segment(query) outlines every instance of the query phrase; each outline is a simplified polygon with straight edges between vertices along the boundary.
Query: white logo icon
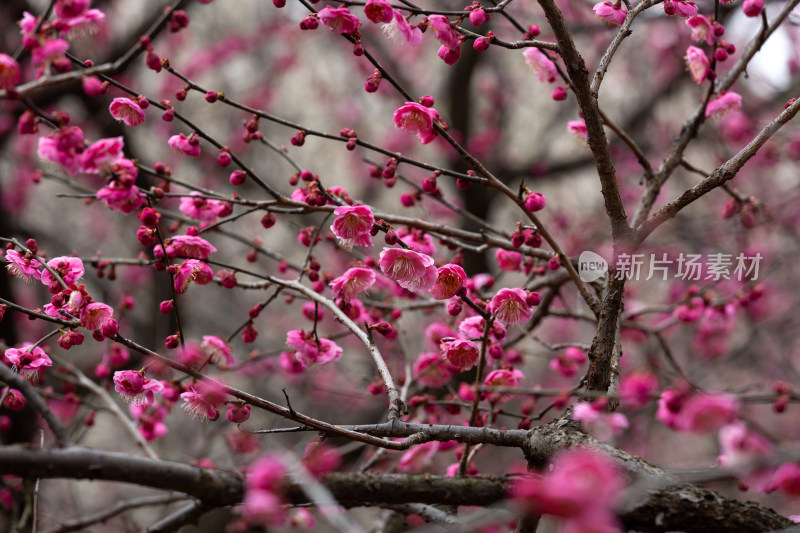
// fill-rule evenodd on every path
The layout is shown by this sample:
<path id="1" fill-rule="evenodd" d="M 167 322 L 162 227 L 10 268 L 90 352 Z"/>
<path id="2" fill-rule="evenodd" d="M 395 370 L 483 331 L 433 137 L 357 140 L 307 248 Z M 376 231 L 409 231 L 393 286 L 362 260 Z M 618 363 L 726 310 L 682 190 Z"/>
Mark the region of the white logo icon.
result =
<path id="1" fill-rule="evenodd" d="M 590 251 L 583 251 L 578 258 L 579 276 L 584 282 L 592 282 L 604 276 L 608 270 L 608 263 L 602 256 Z"/>

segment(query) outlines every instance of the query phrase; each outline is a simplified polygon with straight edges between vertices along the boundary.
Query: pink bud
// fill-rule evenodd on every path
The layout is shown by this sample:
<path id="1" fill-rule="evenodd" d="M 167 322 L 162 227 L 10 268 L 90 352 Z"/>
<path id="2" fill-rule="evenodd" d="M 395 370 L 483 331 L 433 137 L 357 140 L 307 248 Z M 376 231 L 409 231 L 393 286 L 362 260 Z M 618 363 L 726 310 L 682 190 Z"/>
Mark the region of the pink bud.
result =
<path id="1" fill-rule="evenodd" d="M 232 185 L 237 186 L 242 185 L 245 181 L 247 175 L 245 171 L 241 170 L 234 170 L 230 175 L 229 180 Z"/>
<path id="2" fill-rule="evenodd" d="M 760 15 L 764 7 L 763 0 L 745 0 L 742 6 L 744 14 L 749 17 L 756 17 Z"/>
<path id="3" fill-rule="evenodd" d="M 433 97 L 429 95 L 425 95 L 419 99 L 419 103 L 425 107 L 430 108 L 434 105 L 434 99 Z"/>
<path id="4" fill-rule="evenodd" d="M 227 420 L 233 423 L 239 424 L 244 422 L 248 420 L 250 416 L 250 406 L 247 404 L 229 404 L 226 416 Z"/>
<path id="5" fill-rule="evenodd" d="M 177 347 L 179 344 L 179 336 L 177 335 L 171 335 L 165 338 L 165 347 L 169 349 L 173 349 Z"/>
<path id="6" fill-rule="evenodd" d="M 529 211 L 534 212 L 540 211 L 544 208 L 546 204 L 546 200 L 544 196 L 540 193 L 533 192 L 528 195 L 525 200 L 525 206 Z"/>
<path id="7" fill-rule="evenodd" d="M 552 99 L 555 101 L 562 101 L 566 100 L 568 95 L 566 88 L 562 87 L 556 87 L 552 93 Z"/>

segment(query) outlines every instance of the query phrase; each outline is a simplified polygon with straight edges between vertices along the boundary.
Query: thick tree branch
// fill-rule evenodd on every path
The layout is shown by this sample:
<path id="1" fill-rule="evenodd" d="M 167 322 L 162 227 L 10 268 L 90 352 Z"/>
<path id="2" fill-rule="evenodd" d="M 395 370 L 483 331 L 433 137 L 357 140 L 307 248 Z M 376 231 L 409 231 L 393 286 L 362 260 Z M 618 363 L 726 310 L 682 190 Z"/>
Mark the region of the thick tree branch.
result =
<path id="1" fill-rule="evenodd" d="M 596 98 L 591 91 L 589 74 L 583 59 L 577 49 L 561 12 L 553 0 L 538 0 L 555 35 L 561 51 L 561 56 L 565 64 L 586 124 L 588 136 L 588 143 L 593 155 L 600 180 L 606 211 L 610 219 L 613 239 L 616 245 L 630 233 L 624 206 L 620 194 L 615 171 Z"/>

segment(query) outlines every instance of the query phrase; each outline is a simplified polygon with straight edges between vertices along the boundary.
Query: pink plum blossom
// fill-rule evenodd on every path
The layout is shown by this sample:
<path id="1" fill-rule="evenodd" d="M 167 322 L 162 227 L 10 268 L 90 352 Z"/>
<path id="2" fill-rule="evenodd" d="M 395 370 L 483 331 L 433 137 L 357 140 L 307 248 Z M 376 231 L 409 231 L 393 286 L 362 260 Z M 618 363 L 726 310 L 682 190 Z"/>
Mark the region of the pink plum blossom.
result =
<path id="1" fill-rule="evenodd" d="M 707 77 L 710 70 L 710 61 L 703 50 L 694 46 L 689 46 L 687 49 L 685 59 L 690 73 L 694 82 L 700 85 Z"/>
<path id="2" fill-rule="evenodd" d="M 13 88 L 21 79 L 20 67 L 16 60 L 4 53 L 0 53 L 0 89 L 8 90 Z"/>
<path id="3" fill-rule="evenodd" d="M 69 43 L 62 39 L 49 39 L 33 50 L 32 57 L 34 65 L 40 67 L 38 73 L 42 73 L 53 64 L 62 59 L 69 48 Z"/>
<path id="4" fill-rule="evenodd" d="M 201 197 L 201 193 L 197 191 L 193 191 L 188 197 L 185 196 L 181 198 L 179 206 L 180 211 L 189 217 L 204 222 L 212 222 L 217 219 L 221 211 L 224 207 L 221 201 Z"/>
<path id="5" fill-rule="evenodd" d="M 167 242 L 167 252 L 169 257 L 181 257 L 205 260 L 210 256 L 210 254 L 218 250 L 206 240 L 198 236 L 186 234 L 188 235 L 179 235 L 169 238 Z"/>
<path id="6" fill-rule="evenodd" d="M 742 96 L 737 93 L 729 91 L 722 94 L 708 103 L 705 113 L 706 117 L 720 118 L 732 111 L 737 111 L 741 109 Z"/>
<path id="7" fill-rule="evenodd" d="M 520 270 L 523 258 L 522 254 L 518 252 L 498 248 L 495 252 L 495 259 L 500 269 L 505 272 L 511 272 Z"/>
<path id="8" fill-rule="evenodd" d="M 394 113 L 393 120 L 396 127 L 402 129 L 411 134 L 416 134 L 422 144 L 427 144 L 431 142 L 436 138 L 438 134 L 434 126 L 436 122 L 440 120 L 438 112 L 435 109 L 426 107 L 414 102 L 406 102 L 403 106 L 397 109 Z"/>
<path id="9" fill-rule="evenodd" d="M 704 41 L 709 45 L 714 45 L 716 38 L 713 25 L 711 21 L 708 17 L 701 15 L 696 15 L 686 19 L 686 24 L 691 30 L 691 37 L 693 41 L 698 42 Z"/>
<path id="10" fill-rule="evenodd" d="M 227 342 L 217 336 L 205 335 L 202 338 L 201 348 L 209 355 L 211 362 L 212 362 L 221 368 L 226 368 L 235 363 L 232 351 Z"/>
<path id="11" fill-rule="evenodd" d="M 7 263 L 6 268 L 12 274 L 28 282 L 33 279 L 39 280 L 41 275 L 39 269 L 41 265 L 37 260 L 22 254 L 15 250 L 11 249 L 5 251 L 5 259 Z"/>
<path id="12" fill-rule="evenodd" d="M 48 266 L 57 273 L 68 286 L 73 286 L 77 280 L 83 277 L 85 270 L 82 260 L 75 257 L 61 256 L 52 259 L 47 262 Z M 43 284 L 50 285 L 54 283 L 58 283 L 49 270 L 42 269 L 40 279 Z"/>
<path id="13" fill-rule="evenodd" d="M 286 342 L 288 346 L 294 350 L 296 358 L 303 366 L 307 368 L 313 364 L 326 364 L 338 360 L 344 351 L 333 340 L 322 338 L 316 338 L 313 332 L 306 333 L 304 330 L 289 330 L 287 334 Z"/>
<path id="14" fill-rule="evenodd" d="M 412 447 L 402 455 L 398 463 L 397 468 L 403 472 L 418 473 L 425 471 L 432 465 L 433 458 L 438 450 L 438 442 L 430 441 Z"/>
<path id="15" fill-rule="evenodd" d="M 376 23 L 391 23 L 393 16 L 393 9 L 390 4 L 390 3 L 385 0 L 368 0 L 364 8 L 364 13 L 371 22 Z"/>
<path id="16" fill-rule="evenodd" d="M 431 257 L 414 251 L 396 248 L 384 248 L 379 257 L 379 266 L 384 274 L 395 281 L 402 287 L 412 292 L 427 290 L 432 287 L 439 275 Z"/>
<path id="17" fill-rule="evenodd" d="M 334 279 L 330 283 L 334 298 L 340 298 L 347 302 L 353 299 L 360 293 L 368 289 L 375 283 L 376 275 L 372 269 L 360 267 L 355 267 L 347 270 L 340 276 Z"/>
<path id="18" fill-rule="evenodd" d="M 179 268 L 174 277 L 174 287 L 177 292 L 182 293 L 187 290 L 189 282 L 193 281 L 198 284 L 203 285 L 207 284 L 213 280 L 214 273 L 209 265 L 201 261 L 194 259 L 187 259 Z"/>
<path id="19" fill-rule="evenodd" d="M 195 134 L 193 134 L 188 137 L 181 133 L 173 136 L 167 141 L 170 147 L 191 157 L 199 157 L 201 152 L 199 142 L 199 140 Z"/>
<path id="20" fill-rule="evenodd" d="M 230 403 L 226 415 L 226 419 L 230 422 L 238 424 L 245 422 L 249 419 L 251 410 L 250 405 L 243 403 Z"/>
<path id="21" fill-rule="evenodd" d="M 382 26 L 384 32 L 390 40 L 399 42 L 413 46 L 419 45 L 422 41 L 422 31 L 415 25 L 410 24 L 401 10 L 393 9 L 392 20 Z"/>
<path id="22" fill-rule="evenodd" d="M 573 377 L 577 372 L 578 366 L 584 363 L 588 360 L 586 354 L 578 348 L 574 347 L 568 347 L 565 351 L 550 361 L 549 365 L 550 369 L 566 377 Z"/>
<path id="23" fill-rule="evenodd" d="M 436 388 L 444 386 L 451 378 L 454 374 L 454 370 L 440 354 L 430 352 L 428 353 L 421 353 L 412 368 L 414 379 L 423 386 Z"/>
<path id="24" fill-rule="evenodd" d="M 40 137 L 38 141 L 38 157 L 56 164 L 62 167 L 71 175 L 75 175 L 81 168 L 81 154 L 84 149 L 84 135 L 81 129 L 76 127 L 67 127 L 54 132 L 47 136 Z"/>
<path id="25" fill-rule="evenodd" d="M 500 369 L 490 372 L 486 377 L 483 384 L 484 388 L 495 387 L 506 387 L 511 388 L 515 387 L 524 379 L 524 375 L 520 370 L 514 369 Z M 508 394 L 496 393 L 489 393 L 487 396 L 491 404 L 505 403 L 511 400 L 512 396 Z"/>
<path id="26" fill-rule="evenodd" d="M 133 183 L 127 183 L 120 180 L 115 180 L 111 184 L 99 189 L 96 194 L 96 198 L 101 201 L 109 208 L 113 210 L 122 212 L 124 214 L 129 214 L 139 208 L 144 202 L 143 195 Z"/>
<path id="27" fill-rule="evenodd" d="M 620 530 L 613 511 L 623 494 L 626 479 L 610 458 L 597 452 L 579 448 L 560 451 L 551 462 L 552 467 L 541 476 L 526 476 L 514 482 L 511 497 L 524 505 L 529 512 L 539 514 L 549 514 L 564 518 L 564 531 L 577 532 L 610 532 Z"/>
<path id="28" fill-rule="evenodd" d="M 525 61 L 537 77 L 540 82 L 554 83 L 557 78 L 557 70 L 554 62 L 550 59 L 539 49 L 531 47 L 524 50 Z"/>
<path id="29" fill-rule="evenodd" d="M 437 270 L 437 278 L 430 290 L 431 297 L 437 300 L 444 300 L 453 297 L 463 286 L 467 279 L 466 274 L 461 266 L 453 264 L 447 264 Z"/>
<path id="30" fill-rule="evenodd" d="M 88 10 L 91 4 L 91 0 L 62 0 L 55 2 L 54 11 L 57 18 L 62 19 L 68 19 L 81 16 Z"/>
<path id="31" fill-rule="evenodd" d="M 100 330 L 104 337 L 112 337 L 118 332 L 118 325 L 114 317 L 114 312 L 112 308 L 106 304 L 98 302 L 92 302 L 83 307 L 80 317 L 81 325 L 85 328 L 92 331 Z"/>
<path id="32" fill-rule="evenodd" d="M 627 16 L 627 11 L 624 6 L 621 5 L 621 2 L 613 3 L 608 0 L 595 4 L 593 10 L 596 16 L 604 20 L 609 24 L 619 26 L 624 22 Z"/>
<path id="33" fill-rule="evenodd" d="M 164 388 L 162 383 L 157 380 L 146 378 L 143 371 L 126 370 L 114 372 L 113 380 L 115 391 L 119 393 L 123 399 L 136 405 L 141 405 L 152 404 L 154 401 L 154 393 L 160 393 Z"/>
<path id="34" fill-rule="evenodd" d="M 725 394 L 699 394 L 688 395 L 684 392 L 668 389 L 663 392 L 658 403 L 657 419 L 672 429 L 702 434 L 712 432 L 735 420 L 738 415 L 738 402 L 735 397 Z"/>
<path id="35" fill-rule="evenodd" d="M 40 370 L 52 366 L 52 361 L 42 348 L 37 346 L 31 349 L 32 343 L 25 343 L 17 348 L 9 348 L 4 353 L 4 359 L 10 363 L 13 369 L 21 374 L 29 381 L 34 382 Z"/>
<path id="36" fill-rule="evenodd" d="M 405 227 L 401 227 L 396 232 L 398 239 L 403 241 L 409 248 L 420 253 L 432 256 L 436 253 L 436 248 L 432 237 L 427 233 L 418 229 L 416 229 Z"/>
<path id="37" fill-rule="evenodd" d="M 465 339 L 455 339 L 455 340 L 441 343 L 441 348 L 444 357 L 450 365 L 462 371 L 472 368 L 477 362 L 480 354 L 480 350 L 477 344 L 472 341 Z"/>
<path id="38" fill-rule="evenodd" d="M 347 8 L 333 8 L 327 6 L 318 12 L 319 21 L 335 32 L 342 34 L 350 34 L 354 33 L 361 23 L 357 17 L 349 12 Z"/>
<path id="39" fill-rule="evenodd" d="M 85 173 L 98 174 L 110 170 L 113 164 L 123 156 L 123 152 L 124 142 L 122 137 L 100 139 L 89 146 L 81 155 L 81 171 Z"/>
<path id="40" fill-rule="evenodd" d="M 339 206 L 334 211 L 336 218 L 331 227 L 332 232 L 336 235 L 340 243 L 345 249 L 350 250 L 354 245 L 366 247 L 372 246 L 372 239 L 370 233 L 374 224 L 374 217 L 372 211 L 368 206 L 360 205 L 354 206 Z"/>
<path id="41" fill-rule="evenodd" d="M 588 142 L 588 131 L 585 122 L 582 120 L 574 120 L 572 121 L 568 121 L 567 126 L 567 131 L 572 135 L 579 140 L 584 143 Z"/>
<path id="42" fill-rule="evenodd" d="M 749 466 L 772 456 L 774 452 L 774 446 L 765 437 L 749 428 L 744 422 L 737 420 L 723 427 L 719 431 L 720 454 L 719 461 L 724 466 L 735 469 Z"/>
<path id="43" fill-rule="evenodd" d="M 526 301 L 527 295 L 522 289 L 512 288 L 514 289 L 505 288 L 499 290 L 492 299 L 488 307 L 489 312 L 493 314 L 497 320 L 507 324 L 513 324 L 526 322 L 532 317 L 532 310 Z"/>
<path id="44" fill-rule="evenodd" d="M 436 39 L 445 47 L 452 50 L 460 47 L 459 37 L 453 25 L 449 20 L 447 16 L 441 15 L 430 15 L 428 18 L 429 26 L 433 29 Z"/>
<path id="45" fill-rule="evenodd" d="M 209 420 L 214 421 L 219 418 L 219 412 L 217 408 L 225 399 L 226 395 L 222 385 L 213 381 L 200 381 L 188 386 L 186 391 L 179 396 L 184 402 L 181 407 L 196 418 L 198 417 L 202 420 Z"/>
<path id="46" fill-rule="evenodd" d="M 659 387 L 659 382 L 657 377 L 649 372 L 643 371 L 635 371 L 629 374 L 623 375 L 620 381 L 620 398 L 623 405 L 635 408 L 642 407 L 650 401 Z"/>
<path id="47" fill-rule="evenodd" d="M 133 127 L 140 125 L 145 121 L 145 114 L 141 107 L 138 103 L 127 97 L 118 97 L 113 100 L 109 107 L 109 111 L 112 117 L 128 126 Z"/>
<path id="48" fill-rule="evenodd" d="M 630 425 L 626 416 L 620 413 L 611 413 L 606 411 L 605 406 L 607 402 L 602 402 L 596 406 L 587 402 L 581 402 L 574 406 L 572 417 L 575 420 L 581 421 L 584 427 L 591 435 L 600 440 L 606 441 L 615 435 L 619 435 Z"/>
<path id="49" fill-rule="evenodd" d="M 484 335 L 485 327 L 485 322 L 483 318 L 478 316 L 464 318 L 458 325 L 458 330 L 463 336 L 471 338 L 480 338 Z M 505 338 L 506 332 L 506 328 L 502 323 L 494 322 L 490 330 L 489 335 L 490 339 L 499 340 Z"/>

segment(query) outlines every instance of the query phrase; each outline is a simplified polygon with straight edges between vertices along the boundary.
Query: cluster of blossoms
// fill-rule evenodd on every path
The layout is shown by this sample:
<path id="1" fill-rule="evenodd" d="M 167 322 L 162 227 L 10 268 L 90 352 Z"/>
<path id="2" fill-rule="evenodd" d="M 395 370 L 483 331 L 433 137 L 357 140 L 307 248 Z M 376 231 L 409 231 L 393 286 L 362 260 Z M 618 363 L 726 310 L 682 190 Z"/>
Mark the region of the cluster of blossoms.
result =
<path id="1" fill-rule="evenodd" d="M 94 301 L 86 291 L 85 286 L 76 284 L 85 274 L 83 262 L 79 258 L 64 256 L 51 259 L 45 263 L 35 256 L 36 244 L 32 239 L 27 242 L 29 250 L 23 254 L 13 249 L 7 249 L 5 253 L 7 268 L 11 273 L 28 281 L 38 280 L 48 287 L 49 292 L 53 295 L 50 302 L 44 306 L 45 314 L 59 319 L 78 318 L 82 327 L 92 331 L 93 336 L 97 341 L 113 337 L 118 333 L 119 325 L 114 316 L 114 311 L 109 305 Z M 83 343 L 83 335 L 78 332 L 69 331 L 63 332 L 59 342 L 65 349 Z"/>

